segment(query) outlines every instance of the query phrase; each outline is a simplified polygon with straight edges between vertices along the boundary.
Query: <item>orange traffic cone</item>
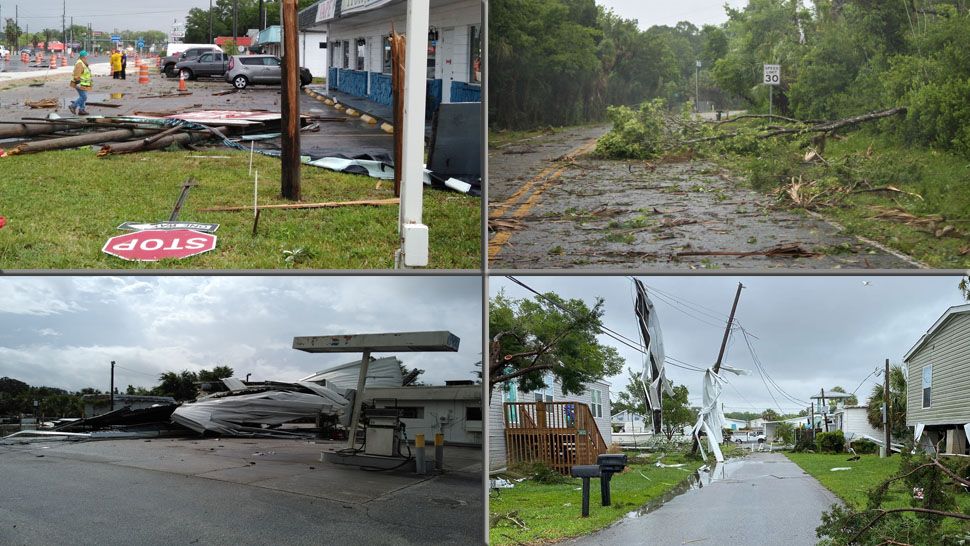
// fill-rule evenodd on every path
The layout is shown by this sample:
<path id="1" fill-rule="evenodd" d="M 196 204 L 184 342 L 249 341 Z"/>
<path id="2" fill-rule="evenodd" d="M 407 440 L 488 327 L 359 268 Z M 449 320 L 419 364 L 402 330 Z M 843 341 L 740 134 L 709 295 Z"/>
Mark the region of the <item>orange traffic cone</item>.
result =
<path id="1" fill-rule="evenodd" d="M 50 58 L 50 61 L 49 68 L 52 69 L 56 68 L 57 64 L 56 63 L 56 56 L 52 55 Z"/>
<path id="2" fill-rule="evenodd" d="M 148 66 L 144 64 L 139 65 L 139 77 L 138 84 L 146 84 L 150 83 L 148 70 Z"/>
<path id="3" fill-rule="evenodd" d="M 179 79 L 178 92 L 180 93 L 184 93 L 188 92 L 187 86 L 185 80 L 184 75 L 180 70 Z"/>
<path id="4" fill-rule="evenodd" d="M 68 67 L 67 58 L 65 55 L 62 55 L 61 58 L 61 67 Z"/>

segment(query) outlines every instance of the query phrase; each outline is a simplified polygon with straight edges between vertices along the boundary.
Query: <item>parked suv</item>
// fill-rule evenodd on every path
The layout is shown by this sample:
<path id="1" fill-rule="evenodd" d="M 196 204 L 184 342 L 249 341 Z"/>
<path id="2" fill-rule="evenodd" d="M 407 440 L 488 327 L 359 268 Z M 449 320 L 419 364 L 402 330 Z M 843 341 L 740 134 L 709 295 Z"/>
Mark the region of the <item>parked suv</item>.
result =
<path id="1" fill-rule="evenodd" d="M 189 48 L 183 52 L 168 56 L 164 58 L 161 64 L 161 72 L 172 78 L 178 77 L 179 73 L 175 66 L 180 62 L 192 60 L 205 53 L 212 52 L 221 52 L 222 50 L 217 46 L 213 45 L 209 46 Z"/>
<path id="2" fill-rule="evenodd" d="M 181 60 L 175 65 L 176 72 L 180 74 L 187 80 L 195 79 L 199 77 L 222 77 L 226 73 L 228 60 L 229 56 L 221 52 L 206 52 L 193 59 Z"/>
<path id="3" fill-rule="evenodd" d="M 245 56 L 230 56 L 228 64 L 228 68 L 225 74 L 225 80 L 238 89 L 243 89 L 252 84 L 281 84 L 282 75 L 281 62 L 280 58 L 272 55 L 249 55 Z M 305 86 L 312 82 L 312 76 L 308 69 L 300 67 L 300 86 Z"/>

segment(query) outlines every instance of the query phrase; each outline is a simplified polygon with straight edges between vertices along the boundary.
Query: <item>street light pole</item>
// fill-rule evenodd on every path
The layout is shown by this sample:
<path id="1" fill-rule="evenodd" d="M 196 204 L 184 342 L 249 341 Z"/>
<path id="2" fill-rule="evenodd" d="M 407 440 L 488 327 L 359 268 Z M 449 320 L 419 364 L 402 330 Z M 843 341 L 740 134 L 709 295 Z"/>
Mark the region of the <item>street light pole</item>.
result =
<path id="1" fill-rule="evenodd" d="M 213 43 L 213 7 L 212 0 L 210 0 L 209 13 L 209 22 L 208 41 L 210 44 Z"/>
<path id="2" fill-rule="evenodd" d="M 699 112 L 699 69 L 701 65 L 701 61 L 697 60 L 695 63 L 695 113 Z"/>

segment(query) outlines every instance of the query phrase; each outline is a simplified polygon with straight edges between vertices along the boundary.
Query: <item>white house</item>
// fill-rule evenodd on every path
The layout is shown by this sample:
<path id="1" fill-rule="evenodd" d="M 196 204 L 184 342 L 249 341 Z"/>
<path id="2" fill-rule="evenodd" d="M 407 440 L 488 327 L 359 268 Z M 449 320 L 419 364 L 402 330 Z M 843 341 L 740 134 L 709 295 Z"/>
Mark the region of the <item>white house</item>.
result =
<path id="1" fill-rule="evenodd" d="M 402 35 L 405 31 L 407 2 L 403 0 L 322 0 L 300 12 L 300 31 L 325 31 L 328 43 L 328 88 L 386 105 L 391 105 L 391 66 L 390 37 L 392 29 Z M 434 111 L 441 102 L 481 102 L 482 66 L 482 5 L 480 0 L 430 0 L 429 34 L 417 38 L 428 43 L 427 72 L 428 112 Z"/>
<path id="2" fill-rule="evenodd" d="M 725 428 L 735 431 L 747 429 L 748 425 L 748 421 L 740 419 L 725 417 L 724 420 Z"/>
<path id="3" fill-rule="evenodd" d="M 504 402 L 532 402 L 540 400 L 544 402 L 579 402 L 589 406 L 600 433 L 607 445 L 611 445 L 610 384 L 604 381 L 599 381 L 588 384 L 584 393 L 564 395 L 559 380 L 552 381 L 551 373 L 545 382 L 551 386 L 542 391 L 532 392 L 519 392 L 515 382 L 508 382 L 498 386 L 492 391 L 488 409 L 489 465 L 490 471 L 505 469 L 507 462 L 507 455 L 505 437 L 505 425 Z"/>
<path id="4" fill-rule="evenodd" d="M 868 407 L 864 405 L 856 405 L 850 406 L 838 407 L 834 414 L 834 422 L 836 429 L 841 430 L 847 439 L 854 439 L 864 437 L 868 437 L 881 443 L 884 436 L 883 431 L 875 428 L 870 425 L 867 418 Z"/>
<path id="5" fill-rule="evenodd" d="M 482 407 L 482 385 L 439 386 L 417 386 L 368 388 L 365 392 L 366 399 L 378 408 L 393 408 L 402 410 L 402 422 L 405 426 L 408 437 L 412 442 L 417 434 L 424 434 L 427 442 L 432 441 L 436 433 L 441 432 L 444 436 L 444 441 L 448 444 L 481 446 L 483 430 Z"/>
<path id="6" fill-rule="evenodd" d="M 652 432 L 651 422 L 641 415 L 627 410 L 622 410 L 613 415 L 611 419 L 611 423 L 613 430 L 624 433 L 637 433 Z"/>

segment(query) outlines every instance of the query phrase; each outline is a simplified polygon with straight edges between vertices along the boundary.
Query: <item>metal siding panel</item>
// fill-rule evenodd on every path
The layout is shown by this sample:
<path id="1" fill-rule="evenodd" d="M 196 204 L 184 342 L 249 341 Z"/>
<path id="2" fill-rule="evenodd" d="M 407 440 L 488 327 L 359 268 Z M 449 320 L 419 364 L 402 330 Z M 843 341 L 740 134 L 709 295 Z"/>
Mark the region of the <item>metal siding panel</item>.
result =
<path id="1" fill-rule="evenodd" d="M 970 422 L 970 399 L 967 395 L 970 390 L 970 315 L 960 315 L 955 317 L 937 332 L 924 348 L 912 357 L 909 368 L 907 390 L 907 425 L 914 426 L 918 421 L 927 425 L 962 424 Z M 929 364 L 933 365 L 932 379 L 931 408 L 922 409 L 922 369 Z"/>

